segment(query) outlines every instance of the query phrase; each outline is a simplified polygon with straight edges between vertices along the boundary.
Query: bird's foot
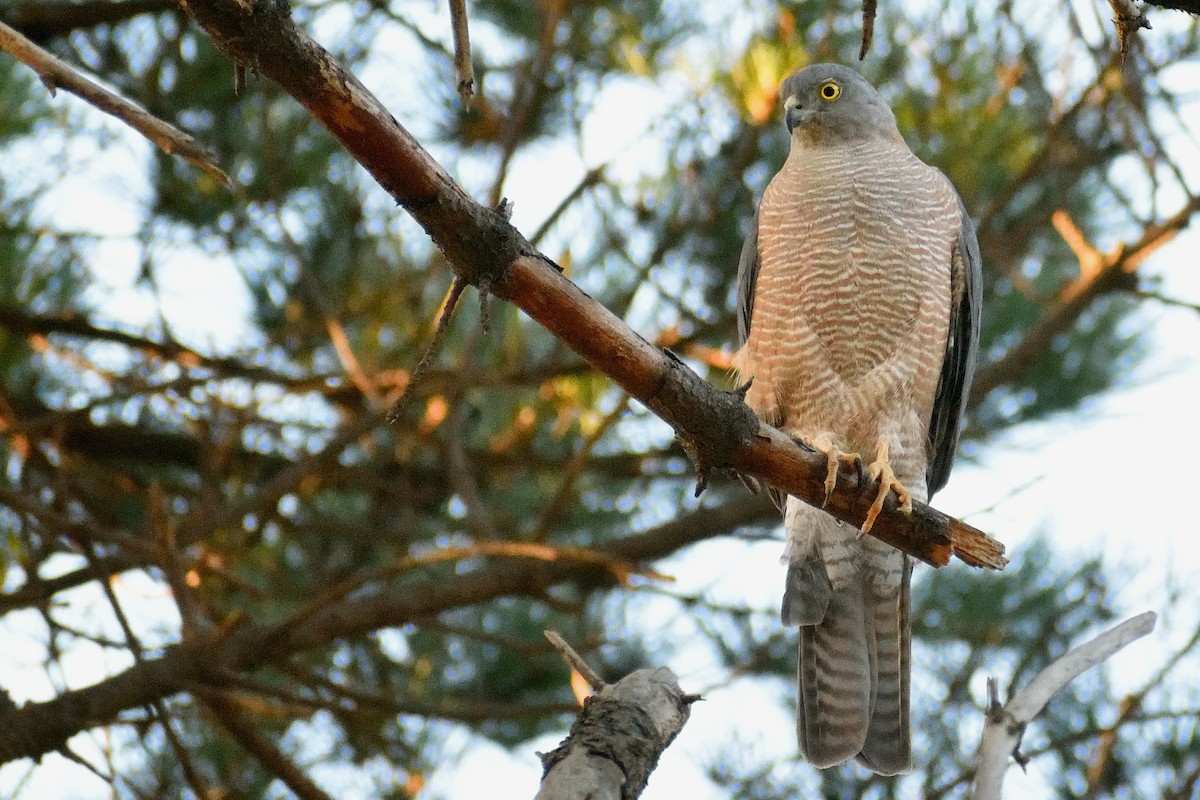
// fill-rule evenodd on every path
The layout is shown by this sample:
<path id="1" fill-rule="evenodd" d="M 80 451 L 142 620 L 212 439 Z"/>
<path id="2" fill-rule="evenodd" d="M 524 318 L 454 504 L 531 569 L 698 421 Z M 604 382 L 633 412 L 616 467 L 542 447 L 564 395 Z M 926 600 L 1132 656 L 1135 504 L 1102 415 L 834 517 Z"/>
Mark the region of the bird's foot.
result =
<path id="1" fill-rule="evenodd" d="M 864 533 L 868 533 L 882 509 L 885 500 L 890 490 L 896 493 L 900 511 L 906 515 L 912 512 L 912 495 L 897 479 L 888 461 L 889 447 L 887 441 L 879 441 L 876 452 L 876 459 L 867 469 L 867 475 L 871 481 L 878 482 L 877 494 L 860 529 Z"/>
<path id="2" fill-rule="evenodd" d="M 825 495 L 822 507 L 827 505 L 835 489 L 838 471 L 843 463 L 856 472 L 861 484 L 863 473 L 863 462 L 859 453 L 848 453 L 841 450 L 834 443 L 829 434 L 822 433 L 814 437 L 804 436 L 799 437 L 801 442 L 810 449 L 823 453 L 827 459 L 827 475 L 824 483 Z"/>

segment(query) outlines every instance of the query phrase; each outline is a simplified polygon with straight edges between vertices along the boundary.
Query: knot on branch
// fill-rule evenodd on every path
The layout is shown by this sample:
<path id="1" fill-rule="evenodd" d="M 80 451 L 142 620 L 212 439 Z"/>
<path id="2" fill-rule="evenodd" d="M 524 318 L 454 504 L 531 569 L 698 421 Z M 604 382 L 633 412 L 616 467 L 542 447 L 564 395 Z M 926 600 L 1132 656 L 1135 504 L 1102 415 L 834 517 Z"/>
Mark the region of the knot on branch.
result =
<path id="1" fill-rule="evenodd" d="M 663 384 L 652 399 L 653 408 L 671 425 L 697 472 L 696 496 L 706 488 L 708 475 L 712 469 L 730 466 L 735 453 L 753 439 L 759 428 L 759 420 L 744 402 L 745 388 L 725 392 L 714 387 L 694 372 L 671 351 L 665 349 L 666 367 Z"/>
<path id="2" fill-rule="evenodd" d="M 515 227 L 510 224 L 511 206 L 506 200 L 494 209 L 481 205 L 468 197 L 451 191 L 445 191 L 431 204 L 412 210 L 420 223 L 424 225 L 457 274 L 484 293 L 505 280 L 514 261 L 524 255 L 538 256 L 537 251 Z"/>

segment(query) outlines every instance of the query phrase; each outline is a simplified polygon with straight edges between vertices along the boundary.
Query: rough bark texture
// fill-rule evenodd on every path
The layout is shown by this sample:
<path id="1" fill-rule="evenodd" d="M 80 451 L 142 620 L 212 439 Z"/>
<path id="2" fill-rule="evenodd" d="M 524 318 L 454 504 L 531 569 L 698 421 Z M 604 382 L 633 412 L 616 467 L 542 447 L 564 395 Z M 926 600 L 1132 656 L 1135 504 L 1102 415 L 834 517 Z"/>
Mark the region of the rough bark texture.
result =
<path id="1" fill-rule="evenodd" d="M 632 800 L 640 796 L 660 756 L 689 719 L 691 698 L 684 695 L 674 674 L 667 668 L 638 670 L 589 699 L 564 741 L 556 750 L 542 756 L 544 771 L 542 785 L 534 800 L 577 800 L 582 797 L 597 800 Z"/>

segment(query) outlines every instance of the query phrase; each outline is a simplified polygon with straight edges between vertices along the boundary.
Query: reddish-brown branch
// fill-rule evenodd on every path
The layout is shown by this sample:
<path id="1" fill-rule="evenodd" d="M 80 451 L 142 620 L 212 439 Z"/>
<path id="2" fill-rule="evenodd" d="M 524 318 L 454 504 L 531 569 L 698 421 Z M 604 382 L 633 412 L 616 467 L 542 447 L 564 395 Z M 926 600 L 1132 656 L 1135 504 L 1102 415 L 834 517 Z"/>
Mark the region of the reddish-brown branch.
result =
<path id="1" fill-rule="evenodd" d="M 219 167 L 208 152 L 189 134 L 154 116 L 130 101 L 106 89 L 85 76 L 78 70 L 32 42 L 18 31 L 0 21 L 0 48 L 32 69 L 53 95 L 58 87 L 74 94 L 98 109 L 119 119 L 145 137 L 165 153 L 178 155 L 204 171 L 224 186 L 231 187 L 232 181 Z"/>
<path id="2" fill-rule="evenodd" d="M 817 483 L 825 468 L 824 456 L 803 450 L 782 436 L 765 432 L 739 396 L 713 389 L 682 363 L 631 331 L 622 321 L 565 278 L 512 227 L 502 213 L 475 203 L 357 79 L 291 22 L 284 6 L 263 0 L 185 0 L 184 7 L 235 60 L 273 79 L 305 106 L 430 234 L 459 276 L 517 305 L 673 427 L 703 477 L 711 467 L 735 467 L 819 505 L 825 491 Z M 1002 547 L 976 529 L 921 506 L 909 517 L 889 503 L 872 533 L 929 563 L 944 565 L 953 551 L 972 554 L 971 564 L 1003 567 Z M 836 517 L 856 525 L 866 516 L 858 486 L 841 489 L 827 510 Z"/>

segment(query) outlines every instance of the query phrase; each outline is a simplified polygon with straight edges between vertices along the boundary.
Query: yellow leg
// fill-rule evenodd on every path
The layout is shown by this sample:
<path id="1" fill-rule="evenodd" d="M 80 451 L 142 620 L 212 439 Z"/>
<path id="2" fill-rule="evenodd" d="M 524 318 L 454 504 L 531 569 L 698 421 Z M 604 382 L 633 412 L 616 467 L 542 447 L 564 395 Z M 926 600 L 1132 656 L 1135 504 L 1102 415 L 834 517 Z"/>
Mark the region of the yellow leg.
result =
<path id="1" fill-rule="evenodd" d="M 828 504 L 836 485 L 837 476 L 840 465 L 845 464 L 862 476 L 863 467 L 861 456 L 857 453 L 847 453 L 840 450 L 833 442 L 828 434 L 822 433 L 813 438 L 806 436 L 800 436 L 801 441 L 807 446 L 826 455 L 827 459 L 827 475 L 824 483 L 825 489 L 825 496 L 822 507 Z"/>
<path id="2" fill-rule="evenodd" d="M 861 528 L 862 533 L 869 532 L 882 509 L 885 499 L 890 491 L 895 491 L 901 513 L 910 514 L 912 510 L 912 497 L 908 490 L 898 481 L 889 463 L 889 444 L 881 439 L 876 448 L 876 459 L 867 469 L 867 476 L 873 481 L 878 481 L 878 491 Z"/>

